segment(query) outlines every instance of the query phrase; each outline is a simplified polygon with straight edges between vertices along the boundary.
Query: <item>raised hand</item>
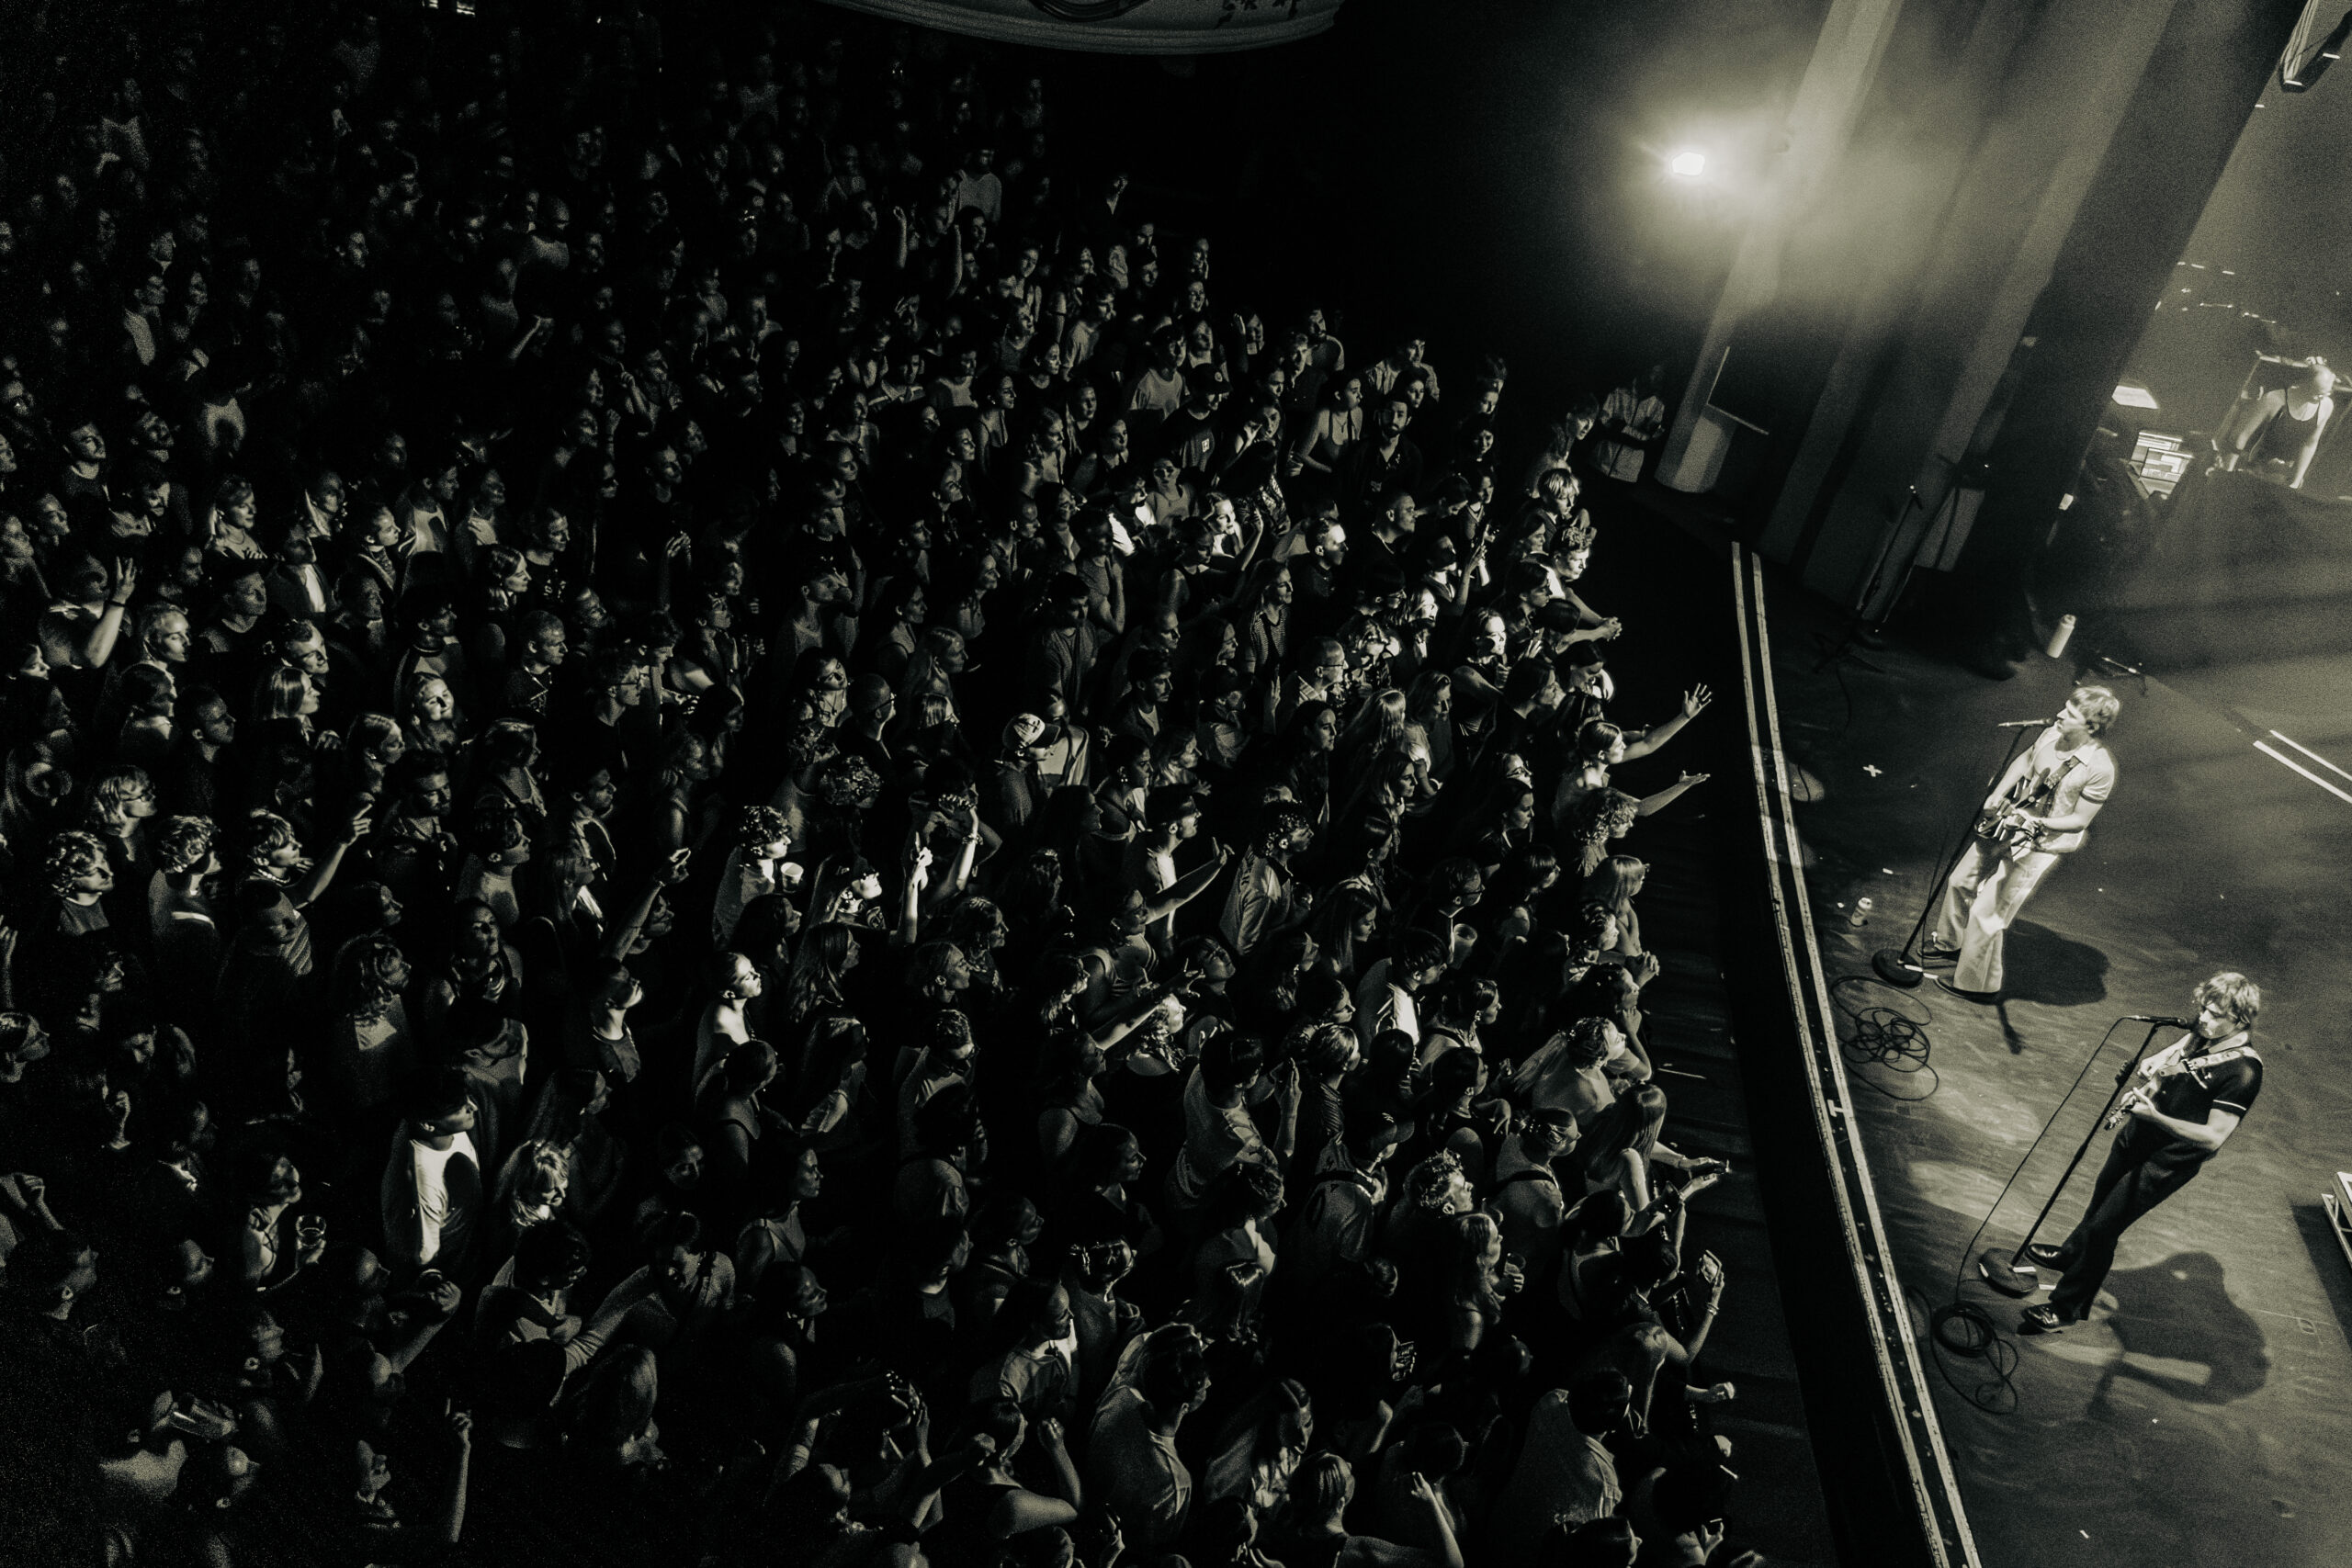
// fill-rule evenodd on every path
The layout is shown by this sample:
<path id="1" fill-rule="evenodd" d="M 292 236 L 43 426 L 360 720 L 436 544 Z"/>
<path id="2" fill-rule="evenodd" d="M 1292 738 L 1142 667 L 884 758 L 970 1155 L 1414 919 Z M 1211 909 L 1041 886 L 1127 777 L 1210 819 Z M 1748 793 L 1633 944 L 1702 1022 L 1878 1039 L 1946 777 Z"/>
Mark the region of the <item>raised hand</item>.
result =
<path id="1" fill-rule="evenodd" d="M 1682 701 L 1682 711 L 1685 718 L 1695 718 L 1713 702 L 1713 694 L 1707 685 L 1701 683 L 1686 693 Z"/>

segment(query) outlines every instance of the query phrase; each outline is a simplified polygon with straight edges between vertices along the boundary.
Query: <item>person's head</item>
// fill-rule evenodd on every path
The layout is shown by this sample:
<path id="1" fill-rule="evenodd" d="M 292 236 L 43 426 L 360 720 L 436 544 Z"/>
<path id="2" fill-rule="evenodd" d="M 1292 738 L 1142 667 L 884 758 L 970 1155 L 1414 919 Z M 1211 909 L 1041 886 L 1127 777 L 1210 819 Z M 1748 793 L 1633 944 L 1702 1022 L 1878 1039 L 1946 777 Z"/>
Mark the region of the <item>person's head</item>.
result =
<path id="1" fill-rule="evenodd" d="M 1284 1184 L 1281 1176 L 1268 1167 L 1241 1161 L 1228 1168 L 1213 1186 L 1204 1204 L 1203 1224 L 1205 1230 L 1213 1234 L 1249 1224 L 1262 1225 L 1280 1212 L 1285 1201 Z"/>
<path id="2" fill-rule="evenodd" d="M 1451 1152 L 1442 1150 L 1421 1160 L 1406 1175 L 1405 1190 L 1409 1201 L 1421 1211 L 1437 1215 L 1466 1214 L 1476 1202 L 1473 1190 L 1458 1157 Z"/>
<path id="3" fill-rule="evenodd" d="M 46 1057 L 50 1051 L 46 1032 L 39 1019 L 30 1013 L 17 1010 L 0 1011 L 0 1084 L 14 1084 L 21 1081 L 29 1064 Z"/>
<path id="4" fill-rule="evenodd" d="M 586 1276 L 591 1261 L 591 1249 L 585 1235 L 568 1219 L 558 1215 L 529 1226 L 517 1238 L 514 1258 L 514 1281 L 527 1292 L 543 1295 L 575 1286 Z"/>
<path id="5" fill-rule="evenodd" d="M 1326 1451 L 1314 1454 L 1302 1462 L 1291 1483 L 1291 1495 L 1309 1518 L 1338 1524 L 1355 1494 L 1355 1476 L 1348 1461 L 1340 1454 Z"/>
<path id="6" fill-rule="evenodd" d="M 2110 728 L 2120 714 L 2120 701 L 2109 688 L 2098 685 L 2086 685 L 2075 689 L 2070 695 L 2065 710 L 2079 719 L 2082 728 L 2094 737 Z"/>
<path id="7" fill-rule="evenodd" d="M 1631 1404 L 1633 1392 L 1631 1382 L 1622 1371 L 1611 1369 L 1589 1371 L 1576 1380 L 1567 1390 L 1567 1415 L 1578 1432 L 1593 1438 L 1604 1438 L 1623 1424 Z"/>
<path id="8" fill-rule="evenodd" d="M 214 850 L 218 829 L 209 818 L 198 816 L 176 816 L 164 819 L 151 837 L 151 851 L 160 870 L 170 875 L 201 874 L 219 868 Z"/>
<path id="9" fill-rule="evenodd" d="M 1586 722 L 1579 729 L 1576 740 L 1577 760 L 1584 763 L 1609 766 L 1623 761 L 1626 750 L 1626 742 L 1622 728 L 1613 723 L 1597 719 Z"/>
<path id="10" fill-rule="evenodd" d="M 229 1195 L 243 1207 L 266 1209 L 292 1207 L 303 1200 L 302 1174 L 282 1148 L 264 1139 L 254 1139 L 239 1145 L 230 1161 L 223 1180 Z"/>
<path id="11" fill-rule="evenodd" d="M 757 1094 L 774 1081 L 779 1066 L 777 1054 L 765 1041 L 752 1039 L 733 1048 L 723 1060 L 721 1073 L 725 1092 L 730 1098 L 747 1098 Z"/>
<path id="12" fill-rule="evenodd" d="M 98 1254 L 94 1246 L 74 1231 L 30 1228 L 6 1259 L 6 1280 L 11 1293 L 27 1302 L 33 1310 L 62 1320 L 68 1319 L 77 1302 L 88 1295 L 98 1280 Z"/>
<path id="13" fill-rule="evenodd" d="M 117 837 L 128 835 L 140 820 L 154 816 L 156 809 L 154 790 L 148 773 L 134 765 L 117 765 L 99 772 L 90 782 L 87 804 L 89 825 L 98 832 Z"/>
<path id="14" fill-rule="evenodd" d="M 1521 1149 L 1531 1158 L 1546 1163 L 1574 1146 L 1578 1139 L 1578 1128 L 1573 1113 L 1564 1107 L 1536 1107 L 1518 1124 Z"/>
<path id="15" fill-rule="evenodd" d="M 706 1243 L 700 1219 L 691 1212 L 680 1211 L 662 1215 L 647 1228 L 643 1239 L 646 1261 L 662 1293 L 673 1303 L 692 1298 L 707 1280 L 713 1254 Z"/>
<path id="16" fill-rule="evenodd" d="M 667 1186 L 676 1191 L 691 1191 L 701 1186 L 707 1154 L 697 1136 L 682 1122 L 671 1122 L 659 1128 L 654 1138 L 655 1161 Z M 601 1076 L 597 1084 L 598 1099 L 602 1098 Z"/>
<path id="17" fill-rule="evenodd" d="M 303 938 L 308 925 L 300 910 L 288 900 L 277 884 L 266 879 L 255 879 L 240 885 L 238 902 L 243 929 L 262 943 L 283 949 L 291 947 Z"/>
<path id="18" fill-rule="evenodd" d="M 1620 854 L 1610 857 L 1586 884 L 1586 898 L 1613 911 L 1627 907 L 1641 891 L 1646 878 L 1647 865 L 1636 856 Z"/>
<path id="19" fill-rule="evenodd" d="M 1577 1020 L 1566 1032 L 1563 1055 L 1571 1065 L 1580 1068 L 1597 1067 L 1619 1049 L 1622 1038 L 1614 1024 L 1599 1017 Z"/>
<path id="20" fill-rule="evenodd" d="M 53 835 L 44 852 L 40 882 L 52 897 L 90 902 L 112 888 L 115 881 L 103 843 L 96 836 L 82 830 L 65 830 Z"/>
<path id="21" fill-rule="evenodd" d="M 418 1069 L 409 1079 L 401 1099 L 403 1116 L 413 1135 L 429 1139 L 470 1132 L 477 1120 L 470 1083 L 463 1067 L 450 1063 Z"/>
<path id="22" fill-rule="evenodd" d="M 438 652 L 453 639 L 458 621 L 452 595 L 444 585 L 426 583 L 410 587 L 400 597 L 398 611 L 401 625 L 417 649 L 427 653 Z"/>
<path id="23" fill-rule="evenodd" d="M 343 953 L 341 962 L 346 965 L 347 1004 L 355 1015 L 364 1020 L 379 1019 L 410 985 L 411 969 L 399 945 L 388 935 L 379 931 L 355 939 Z"/>
<path id="24" fill-rule="evenodd" d="M 2191 998 L 2199 1013 L 2196 1024 L 2199 1033 L 2216 1039 L 2254 1028 L 2262 1002 L 2260 988 L 2241 972 L 2222 972 L 2200 983 Z"/>
<path id="25" fill-rule="evenodd" d="M 1157 1355 L 1146 1365 L 1137 1391 L 1159 1425 L 1167 1427 L 1206 1402 L 1211 1380 L 1206 1360 L 1199 1349 L 1187 1345 L 1170 1352 Z"/>
<path id="26" fill-rule="evenodd" d="M 952 942 L 937 941 L 923 943 L 916 948 L 909 962 L 908 981 L 910 987 L 924 995 L 944 998 L 968 988 L 973 982 L 969 964 L 964 953 Z"/>
<path id="27" fill-rule="evenodd" d="M 263 671 L 256 679 L 251 712 L 259 722 L 309 716 L 319 711 L 319 695 L 308 674 L 300 669 L 281 664 Z"/>
<path id="28" fill-rule="evenodd" d="M 1444 942 L 1433 933 L 1417 928 L 1405 931 L 1397 938 L 1389 973 L 1391 982 L 1410 992 L 1419 993 L 1436 982 L 1446 971 L 1446 948 Z"/>
<path id="29" fill-rule="evenodd" d="M 1214 1100 L 1223 1100 L 1253 1085 L 1265 1069 L 1264 1047 L 1257 1038 L 1228 1030 L 1211 1037 L 1203 1047 L 1198 1067 L 1205 1089 Z"/>

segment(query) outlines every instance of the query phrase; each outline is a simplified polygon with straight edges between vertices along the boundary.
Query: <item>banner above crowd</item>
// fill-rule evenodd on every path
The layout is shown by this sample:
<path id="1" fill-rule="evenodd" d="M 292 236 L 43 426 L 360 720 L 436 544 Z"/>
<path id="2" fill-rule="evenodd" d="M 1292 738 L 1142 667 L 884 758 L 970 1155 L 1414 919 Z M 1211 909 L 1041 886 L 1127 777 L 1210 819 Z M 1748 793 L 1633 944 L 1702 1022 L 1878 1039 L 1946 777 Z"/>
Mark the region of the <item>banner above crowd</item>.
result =
<path id="1" fill-rule="evenodd" d="M 1137 55 L 1219 53 L 1265 47 L 1309 37 L 1330 28 L 1343 0 L 829 0 L 831 4 L 917 25 L 1035 47 Z"/>

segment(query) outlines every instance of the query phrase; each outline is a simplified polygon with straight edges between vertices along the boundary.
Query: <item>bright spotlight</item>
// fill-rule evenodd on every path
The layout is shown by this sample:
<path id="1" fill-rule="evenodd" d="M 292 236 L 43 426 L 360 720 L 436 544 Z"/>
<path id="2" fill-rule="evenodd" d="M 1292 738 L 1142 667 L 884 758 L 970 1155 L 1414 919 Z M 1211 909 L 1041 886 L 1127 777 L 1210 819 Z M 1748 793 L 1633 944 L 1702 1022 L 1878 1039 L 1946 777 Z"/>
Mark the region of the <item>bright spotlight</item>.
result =
<path id="1" fill-rule="evenodd" d="M 1704 173 L 1707 160 L 1703 152 L 1692 149 L 1673 153 L 1668 162 L 1668 170 L 1674 176 L 1688 180 L 1699 179 Z"/>

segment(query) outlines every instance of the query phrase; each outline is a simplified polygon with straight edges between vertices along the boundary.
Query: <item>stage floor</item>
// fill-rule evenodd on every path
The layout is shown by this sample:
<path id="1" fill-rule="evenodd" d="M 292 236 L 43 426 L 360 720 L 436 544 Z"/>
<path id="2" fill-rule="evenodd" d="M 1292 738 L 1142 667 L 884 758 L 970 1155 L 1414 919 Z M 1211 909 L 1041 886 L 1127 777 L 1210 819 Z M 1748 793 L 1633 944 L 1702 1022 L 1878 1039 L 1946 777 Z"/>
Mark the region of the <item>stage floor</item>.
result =
<path id="1" fill-rule="evenodd" d="M 2352 1270 L 2328 1231 L 2319 1195 L 2352 1160 L 2352 988 L 2345 961 L 2352 952 L 2352 804 L 2254 748 L 2270 728 L 2352 769 L 2352 659 L 2203 671 L 2176 685 L 2113 681 L 2125 710 L 2112 737 L 2120 782 L 2086 846 L 2046 880 L 2008 942 L 2009 997 L 1996 1008 L 1968 1004 L 1931 986 L 1897 996 L 1930 1015 L 1931 1070 L 1910 1075 L 1859 1065 L 1861 1132 L 1924 1349 L 1929 1312 L 1949 1302 L 1971 1235 L 2117 1014 L 2186 1012 L 2188 989 L 2211 972 L 2242 968 L 2264 987 L 2265 1092 L 2241 1130 L 2204 1174 L 2129 1232 L 2093 1320 L 2054 1338 L 2017 1338 L 2017 1303 L 1973 1283 L 1961 1295 L 1991 1310 L 2016 1356 L 2008 1385 L 1947 1354 L 1938 1404 L 1983 1562 L 1996 1568 L 2060 1564 L 2341 1568 L 2352 1552 Z M 1998 685 L 1900 648 L 1861 651 L 1827 671 L 1815 669 L 1839 627 L 1792 589 L 1770 600 L 1784 748 L 1819 786 L 1802 812 L 1822 955 L 1829 976 L 1868 975 L 1871 952 L 1902 943 L 1934 867 L 2006 742 L 1993 722 L 2055 712 L 2075 673 L 2071 662 L 2045 660 Z M 2122 1025 L 1995 1217 L 1982 1245 L 2014 1246 L 2093 1118 L 2143 1026 Z M 2101 1138 L 2045 1234 L 2061 1236 L 2079 1213 L 2106 1142 Z M 2272 747 L 2350 795 L 2352 777 L 2272 740 Z M 1864 1007 L 1892 994 L 1873 982 L 1841 987 L 1840 998 Z M 1875 908 L 1860 930 L 1847 921 L 1863 897 Z"/>

